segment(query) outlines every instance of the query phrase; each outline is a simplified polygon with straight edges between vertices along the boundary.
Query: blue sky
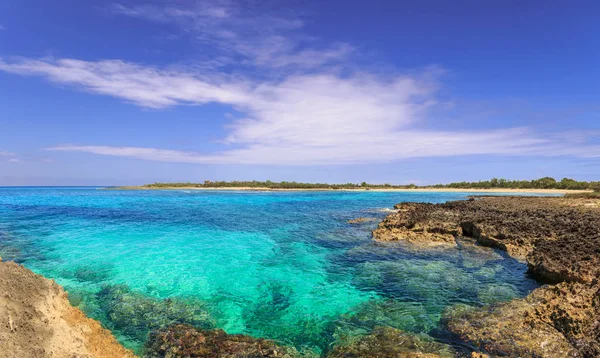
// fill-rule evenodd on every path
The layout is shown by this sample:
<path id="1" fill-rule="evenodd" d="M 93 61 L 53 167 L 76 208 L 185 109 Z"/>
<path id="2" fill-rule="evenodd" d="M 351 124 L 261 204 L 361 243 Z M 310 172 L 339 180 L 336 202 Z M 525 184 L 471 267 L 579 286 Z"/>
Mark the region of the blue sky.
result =
<path id="1" fill-rule="evenodd" d="M 600 176 L 600 4 L 596 1 L 261 1 L 79 1 L 5 0 L 0 3 L 0 185 L 99 185 L 138 184 L 157 181 L 248 180 L 292 180 L 318 182 L 432 183 L 500 177 L 523 180 L 547 175 L 597 181 Z"/>

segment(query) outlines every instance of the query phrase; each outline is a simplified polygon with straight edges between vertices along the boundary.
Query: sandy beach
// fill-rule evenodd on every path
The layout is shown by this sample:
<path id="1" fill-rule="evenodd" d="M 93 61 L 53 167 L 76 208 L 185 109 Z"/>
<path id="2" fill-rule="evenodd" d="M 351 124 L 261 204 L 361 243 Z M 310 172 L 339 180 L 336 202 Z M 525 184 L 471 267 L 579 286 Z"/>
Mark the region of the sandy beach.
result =
<path id="1" fill-rule="evenodd" d="M 361 188 L 355 189 L 330 189 L 326 188 L 310 189 L 286 189 L 259 187 L 169 187 L 160 187 L 128 186 L 120 186 L 122 187 L 108 188 L 114 190 L 194 190 L 217 191 L 337 191 L 360 192 L 368 191 L 379 192 L 463 192 L 486 193 L 526 193 L 549 194 L 556 194 L 579 193 L 592 192 L 589 190 L 575 190 L 553 189 L 502 189 L 498 188 L 490 189 L 469 189 L 447 188 L 418 188 L 412 189 L 390 188 L 373 188 L 365 189 Z"/>

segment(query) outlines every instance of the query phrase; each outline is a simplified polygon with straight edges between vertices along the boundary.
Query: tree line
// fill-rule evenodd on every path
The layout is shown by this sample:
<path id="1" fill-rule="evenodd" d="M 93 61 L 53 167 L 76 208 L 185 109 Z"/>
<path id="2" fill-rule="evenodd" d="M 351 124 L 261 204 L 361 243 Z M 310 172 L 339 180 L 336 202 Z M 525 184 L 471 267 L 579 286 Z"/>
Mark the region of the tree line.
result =
<path id="1" fill-rule="evenodd" d="M 238 187 L 280 189 L 336 189 L 385 188 L 404 189 L 431 188 L 481 189 L 551 189 L 574 190 L 589 190 L 600 191 L 600 182 L 596 181 L 589 182 L 585 181 L 579 181 L 568 178 L 564 178 L 558 181 L 550 177 L 545 177 L 540 179 L 528 180 L 511 180 L 500 178 L 494 178 L 490 180 L 473 182 L 457 182 L 446 184 L 440 184 L 424 186 L 419 186 L 415 184 L 400 185 L 382 184 L 371 184 L 366 182 L 358 183 L 333 184 L 319 183 L 304 183 L 292 181 L 273 182 L 269 180 L 265 181 L 211 181 L 207 180 L 201 183 L 184 182 L 170 183 L 156 183 L 144 185 L 147 187 L 158 188 L 176 187 L 221 188 L 234 188 Z"/>
<path id="2" fill-rule="evenodd" d="M 579 181 L 568 178 L 564 178 L 558 181 L 551 177 L 543 177 L 543 178 L 531 180 L 511 180 L 494 178 L 490 180 L 474 182 L 459 182 L 447 184 L 438 184 L 431 187 L 438 188 L 475 188 L 490 189 L 495 188 L 518 189 L 552 189 L 575 190 L 589 190 L 600 191 L 600 182 L 596 181 L 589 182 L 585 181 Z"/>

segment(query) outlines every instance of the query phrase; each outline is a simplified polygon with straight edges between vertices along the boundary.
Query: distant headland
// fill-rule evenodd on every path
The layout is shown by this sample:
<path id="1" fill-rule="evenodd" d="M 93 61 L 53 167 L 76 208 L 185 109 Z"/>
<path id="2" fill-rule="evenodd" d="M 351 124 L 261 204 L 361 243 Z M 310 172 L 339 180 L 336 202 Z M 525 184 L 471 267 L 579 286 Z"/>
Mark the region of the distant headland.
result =
<path id="1" fill-rule="evenodd" d="M 124 190 L 164 190 L 183 189 L 206 190 L 240 190 L 263 191 L 272 191 L 323 190 L 358 191 L 372 190 L 377 191 L 462 191 L 485 192 L 525 192 L 548 193 L 590 193 L 588 195 L 595 195 L 591 192 L 600 192 L 600 181 L 579 181 L 565 177 L 560 182 L 550 176 L 538 179 L 530 180 L 511 180 L 494 178 L 490 180 L 473 182 L 455 182 L 447 184 L 424 185 L 408 184 L 397 185 L 387 184 L 371 184 L 366 182 L 358 183 L 333 184 L 321 183 L 306 183 L 291 181 L 274 182 L 269 180 L 265 181 L 214 181 L 206 180 L 202 182 L 180 182 L 164 183 L 158 182 L 137 186 L 125 186 L 110 188 Z"/>

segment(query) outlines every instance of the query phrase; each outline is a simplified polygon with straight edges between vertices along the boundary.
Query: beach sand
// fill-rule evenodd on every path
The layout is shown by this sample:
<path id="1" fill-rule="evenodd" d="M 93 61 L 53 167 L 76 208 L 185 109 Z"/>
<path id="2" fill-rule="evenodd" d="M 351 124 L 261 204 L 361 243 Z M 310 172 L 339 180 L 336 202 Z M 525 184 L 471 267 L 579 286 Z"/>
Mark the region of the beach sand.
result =
<path id="1" fill-rule="evenodd" d="M 361 188 L 353 189 L 330 189 L 326 188 L 314 189 L 286 189 L 272 188 L 250 187 L 171 187 L 163 187 L 125 186 L 114 188 L 110 189 L 125 190 L 194 190 L 217 191 L 331 191 L 362 192 L 368 191 L 377 192 L 457 192 L 490 193 L 526 193 L 549 194 L 556 194 L 579 193 L 592 192 L 589 190 L 574 190 L 552 189 L 502 189 L 498 188 L 490 189 L 469 189 L 447 188 L 419 188 L 411 189 L 389 188 L 373 188 L 365 189 Z"/>

